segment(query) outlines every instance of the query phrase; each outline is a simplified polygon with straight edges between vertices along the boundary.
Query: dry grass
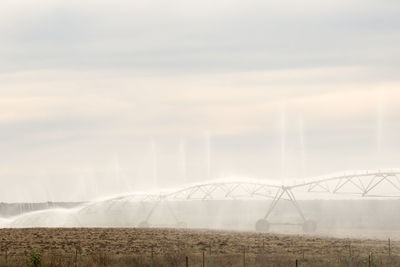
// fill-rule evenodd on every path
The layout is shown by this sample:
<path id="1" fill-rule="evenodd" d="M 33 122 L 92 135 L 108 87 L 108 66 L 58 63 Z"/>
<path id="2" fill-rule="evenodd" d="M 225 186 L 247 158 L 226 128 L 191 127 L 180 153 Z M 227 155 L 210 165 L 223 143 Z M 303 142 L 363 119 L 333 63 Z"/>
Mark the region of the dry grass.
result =
<path id="1" fill-rule="evenodd" d="M 150 266 L 151 258 L 151 252 L 154 251 L 153 266 L 185 266 L 185 257 L 189 256 L 189 266 L 201 266 L 204 252 L 205 258 L 205 266 L 221 266 L 243 267 L 245 258 L 246 266 L 295 266 L 296 259 L 308 266 L 348 266 L 351 245 L 353 261 L 353 266 L 366 266 L 369 253 L 373 252 L 372 260 L 373 266 L 384 266 L 388 259 L 388 246 L 386 241 L 325 238 L 309 236 L 298 236 L 263 234 L 248 232 L 235 232 L 200 230 L 155 229 L 121 228 L 31 228 L 27 229 L 0 229 L 0 241 L 1 249 L 0 266 L 4 266 L 6 250 L 8 266 L 26 266 L 26 260 L 29 256 L 31 249 L 35 248 L 42 253 L 42 266 L 85 266 L 89 267 L 100 266 Z M 400 242 L 392 242 L 392 266 L 400 266 Z"/>

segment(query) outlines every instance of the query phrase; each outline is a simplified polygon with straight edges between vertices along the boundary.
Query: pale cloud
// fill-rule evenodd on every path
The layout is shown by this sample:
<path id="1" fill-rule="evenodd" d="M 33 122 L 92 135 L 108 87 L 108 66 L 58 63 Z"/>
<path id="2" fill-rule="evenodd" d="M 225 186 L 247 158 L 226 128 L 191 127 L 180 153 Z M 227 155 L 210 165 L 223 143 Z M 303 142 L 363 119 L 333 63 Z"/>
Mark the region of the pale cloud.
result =
<path id="1" fill-rule="evenodd" d="M 400 8 L 396 1 L 387 1 L 383 4 L 379 1 L 304 1 L 300 3 L 293 1 L 228 1 L 207 1 L 202 3 L 187 1 L 115 1 L 87 1 L 83 2 L 59 1 L 33 3 L 29 1 L 10 2 L 6 1 L 0 21 L 0 38 L 2 45 L 0 71 L 46 68 L 96 69 L 103 68 L 127 68 L 198 73 L 219 71 L 338 66 L 398 66 L 399 19 L 397 15 Z"/>
<path id="2" fill-rule="evenodd" d="M 0 179 L 11 186 L 22 188 L 19 195 L 7 193 L 7 187 L 0 188 L 1 201 L 42 200 L 74 200 L 127 190 L 152 188 L 154 151 L 157 151 L 160 186 L 205 179 L 205 140 L 208 132 L 212 147 L 212 176 L 216 177 L 228 174 L 266 178 L 282 177 L 282 142 L 285 142 L 286 175 L 300 177 L 351 168 L 398 167 L 400 96 L 399 62 L 400 58 L 400 25 L 398 1 L 229 1 L 132 1 L 5 1 L 0 4 L 0 142 Z M 186 143 L 188 177 L 181 177 L 179 145 Z M 29 187 L 36 188 L 31 194 Z"/>

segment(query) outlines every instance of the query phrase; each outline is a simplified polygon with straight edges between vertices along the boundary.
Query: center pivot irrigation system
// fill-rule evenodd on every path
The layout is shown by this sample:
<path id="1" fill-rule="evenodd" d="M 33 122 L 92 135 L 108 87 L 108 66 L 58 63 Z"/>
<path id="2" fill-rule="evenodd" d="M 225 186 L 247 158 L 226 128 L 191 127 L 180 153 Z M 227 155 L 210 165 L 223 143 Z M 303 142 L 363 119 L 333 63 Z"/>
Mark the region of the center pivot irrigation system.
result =
<path id="1" fill-rule="evenodd" d="M 298 199 L 315 199 L 316 194 L 340 196 L 342 198 L 360 199 L 361 198 L 400 198 L 400 169 L 392 170 L 364 171 L 356 171 L 313 178 L 299 181 L 293 180 L 286 180 L 282 183 L 265 180 L 243 179 L 231 179 L 217 180 L 209 182 L 190 185 L 176 190 L 153 194 L 130 195 L 134 198 L 143 202 L 152 202 L 153 206 L 147 215 L 145 219 L 139 226 L 144 227 L 149 226 L 148 222 L 153 213 L 160 203 L 166 202 L 168 208 L 179 226 L 183 227 L 185 224 L 179 221 L 167 203 L 170 201 L 209 200 L 224 200 L 229 199 L 233 200 L 244 199 L 272 199 L 265 215 L 255 223 L 255 230 L 259 232 L 268 232 L 270 225 L 268 219 L 279 201 L 284 200 L 291 202 L 300 216 L 302 221 L 302 227 L 304 232 L 314 232 L 317 226 L 315 221 L 306 218 L 297 200 Z"/>

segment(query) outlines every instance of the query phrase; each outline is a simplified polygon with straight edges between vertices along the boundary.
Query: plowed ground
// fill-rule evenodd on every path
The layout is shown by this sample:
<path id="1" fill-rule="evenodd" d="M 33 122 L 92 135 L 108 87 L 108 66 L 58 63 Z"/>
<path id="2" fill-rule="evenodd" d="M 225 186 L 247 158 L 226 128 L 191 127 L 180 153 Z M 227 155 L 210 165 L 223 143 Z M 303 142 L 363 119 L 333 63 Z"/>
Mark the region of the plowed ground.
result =
<path id="1" fill-rule="evenodd" d="M 153 261 L 153 266 L 186 266 L 186 256 L 189 266 L 202 266 L 204 253 L 204 266 L 294 266 L 297 258 L 299 266 L 303 261 L 306 266 L 348 266 L 351 257 L 352 266 L 363 266 L 369 261 L 373 264 L 386 264 L 391 260 L 393 266 L 400 266 L 400 242 L 391 242 L 391 257 L 389 257 L 388 242 L 383 240 L 351 239 L 341 239 L 296 235 L 261 234 L 252 232 L 245 232 L 144 228 L 31 228 L 27 229 L 0 229 L 0 239 L 1 251 L 0 266 L 5 266 L 6 261 L 9 266 L 25 266 L 32 258 L 31 253 L 33 249 L 40 252 L 41 266 L 149 266 Z"/>

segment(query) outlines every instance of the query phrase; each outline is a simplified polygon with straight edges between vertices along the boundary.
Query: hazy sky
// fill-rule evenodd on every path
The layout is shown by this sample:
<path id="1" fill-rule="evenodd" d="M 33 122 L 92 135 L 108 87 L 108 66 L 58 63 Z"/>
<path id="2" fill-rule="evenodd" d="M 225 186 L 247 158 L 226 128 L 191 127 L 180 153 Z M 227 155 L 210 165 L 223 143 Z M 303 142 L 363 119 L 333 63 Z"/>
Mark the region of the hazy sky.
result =
<path id="1" fill-rule="evenodd" d="M 17 1 L 1 0 L 0 8 L 0 201 L 84 200 L 121 192 L 144 190 L 227 176 L 240 176 L 264 179 L 300 178 L 353 169 L 400 168 L 400 2 L 396 0 L 370 1 L 310 1 L 234 1 L 121 1 Z"/>

